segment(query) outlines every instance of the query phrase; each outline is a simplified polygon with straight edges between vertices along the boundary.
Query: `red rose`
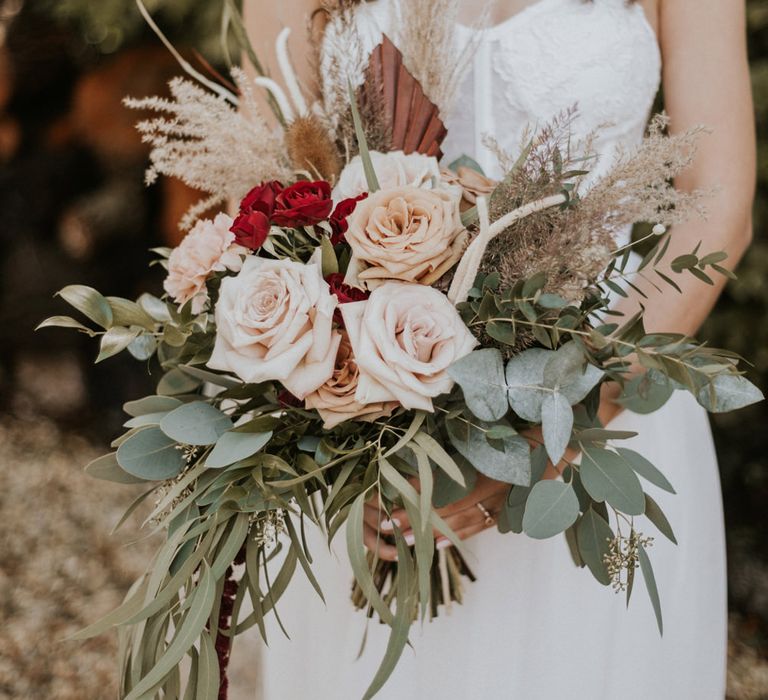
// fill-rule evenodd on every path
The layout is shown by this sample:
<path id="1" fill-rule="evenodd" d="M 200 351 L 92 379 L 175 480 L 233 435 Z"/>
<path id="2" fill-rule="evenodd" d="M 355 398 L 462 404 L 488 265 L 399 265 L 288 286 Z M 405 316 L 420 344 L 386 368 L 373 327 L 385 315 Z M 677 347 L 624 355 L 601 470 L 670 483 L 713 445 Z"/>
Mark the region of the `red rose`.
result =
<path id="1" fill-rule="evenodd" d="M 283 191 L 283 187 L 281 183 L 277 181 L 266 181 L 253 188 L 243 199 L 240 204 L 240 211 L 244 213 L 252 211 L 259 211 L 270 218 L 275 207 L 275 201 L 278 194 Z"/>
<path id="2" fill-rule="evenodd" d="M 236 217 L 230 230 L 235 234 L 236 243 L 256 251 L 263 245 L 269 233 L 271 217 L 275 207 L 276 198 L 283 189 L 282 183 L 276 181 L 267 181 L 260 184 L 249 191 L 240 203 L 240 214 Z"/>
<path id="3" fill-rule="evenodd" d="M 286 408 L 299 408 L 304 406 L 304 402 L 292 394 L 287 390 L 283 389 L 278 396 L 278 403 L 282 406 Z"/>
<path id="4" fill-rule="evenodd" d="M 343 283 L 344 275 L 340 273 L 335 273 L 324 277 L 329 286 L 331 294 L 335 294 L 340 305 L 347 303 L 366 300 L 369 296 L 370 292 Z M 343 320 L 340 309 L 337 307 L 334 313 L 334 319 L 340 326 L 344 326 Z"/>
<path id="5" fill-rule="evenodd" d="M 331 187 L 329 183 L 324 181 L 308 182 L 302 181 L 289 186 L 276 195 L 274 211 L 272 215 L 272 221 L 277 225 L 297 228 L 302 226 L 313 225 L 327 219 L 334 205 L 331 199 Z"/>
<path id="6" fill-rule="evenodd" d="M 268 216 L 259 210 L 241 213 L 235 218 L 230 230 L 235 236 L 236 243 L 252 250 L 258 250 L 264 243 L 268 236 L 270 228 L 270 224 Z"/>
<path id="7" fill-rule="evenodd" d="M 348 229 L 348 218 L 354 211 L 358 202 L 364 199 L 368 196 L 367 191 L 353 198 L 345 199 L 339 202 L 328 220 L 332 229 L 331 244 L 336 245 L 344 240 L 344 235 Z"/>

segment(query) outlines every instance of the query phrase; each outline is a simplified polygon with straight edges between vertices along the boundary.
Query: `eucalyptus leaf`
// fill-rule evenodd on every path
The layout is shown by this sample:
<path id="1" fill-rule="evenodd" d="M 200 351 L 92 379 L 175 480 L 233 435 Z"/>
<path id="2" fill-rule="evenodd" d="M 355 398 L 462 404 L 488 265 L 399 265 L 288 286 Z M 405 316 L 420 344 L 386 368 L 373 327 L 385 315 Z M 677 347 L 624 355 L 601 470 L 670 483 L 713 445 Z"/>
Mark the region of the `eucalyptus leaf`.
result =
<path id="1" fill-rule="evenodd" d="M 232 420 L 218 409 L 203 401 L 195 401 L 178 407 L 165 416 L 160 424 L 160 429 L 171 438 L 180 443 L 191 445 L 210 445 L 216 443 L 221 436 L 233 427 Z"/>
<path id="2" fill-rule="evenodd" d="M 135 476 L 125 471 L 119 464 L 117 460 L 116 453 L 110 453 L 92 461 L 85 467 L 84 471 L 90 476 L 97 479 L 123 484 L 134 484 L 143 483 L 147 480 Z"/>
<path id="3" fill-rule="evenodd" d="M 449 438 L 455 449 L 471 463 L 477 470 L 490 478 L 507 483 L 526 486 L 530 484 L 531 472 L 530 447 L 525 439 L 518 435 L 499 440 L 503 450 L 497 450 L 489 444 L 482 429 L 470 425 L 464 435 L 458 430 L 457 421 L 448 421 L 446 425 Z"/>
<path id="4" fill-rule="evenodd" d="M 135 417 L 155 413 L 166 413 L 183 404 L 177 398 L 155 395 L 128 402 L 123 405 L 123 410 L 129 415 Z"/>
<path id="5" fill-rule="evenodd" d="M 616 453 L 605 449 L 590 446 L 584 448 L 580 468 L 580 474 L 583 486 L 594 500 L 600 502 L 605 501 L 618 510 L 628 515 L 642 515 L 645 508 L 645 501 L 642 487 L 635 473 L 627 463 Z"/>
<path id="6" fill-rule="evenodd" d="M 582 559 L 597 580 L 604 585 L 609 585 L 611 580 L 606 568 L 604 558 L 609 552 L 609 543 L 614 537 L 612 530 L 606 521 L 590 507 L 580 518 L 577 525 L 577 539 L 578 549 Z"/>
<path id="7" fill-rule="evenodd" d="M 675 389 L 671 382 L 664 377 L 665 381 L 660 383 L 651 380 L 647 373 L 641 376 L 636 377 L 626 384 L 621 396 L 617 399 L 617 403 L 633 413 L 642 414 L 652 413 L 664 406 L 671 397 Z"/>
<path id="8" fill-rule="evenodd" d="M 541 407 L 542 417 L 542 428 L 545 447 L 550 459 L 554 464 L 558 464 L 564 455 L 571 437 L 574 421 L 573 411 L 568 400 L 560 391 L 557 390 L 545 397 Z"/>
<path id="9" fill-rule="evenodd" d="M 169 371 L 163 376 L 158 384 L 157 393 L 166 396 L 174 396 L 193 392 L 200 386 L 201 381 L 184 373 L 179 368 L 174 368 Z"/>
<path id="10" fill-rule="evenodd" d="M 640 454 L 632 450 L 625 448 L 615 448 L 617 452 L 637 474 L 656 486 L 672 494 L 676 493 L 673 487 L 662 472 L 656 468 L 653 464 Z"/>
<path id="11" fill-rule="evenodd" d="M 698 402 L 711 413 L 722 413 L 737 410 L 764 400 L 764 394 L 744 376 L 732 374 L 720 373 L 712 379 L 710 385 L 702 388 L 697 395 Z"/>
<path id="12" fill-rule="evenodd" d="M 462 387 L 466 404 L 470 411 L 481 420 L 491 422 L 499 420 L 505 416 L 508 410 L 507 385 L 504 376 L 503 356 L 497 348 L 488 348 L 469 353 L 450 366 L 446 372 Z"/>
<path id="13" fill-rule="evenodd" d="M 508 397 L 511 408 L 519 416 L 525 420 L 537 423 L 541 423 L 541 408 L 544 398 L 552 392 L 544 386 L 544 369 L 547 363 L 552 356 L 552 351 L 536 348 L 531 348 L 515 356 L 507 363 L 505 375 L 508 388 Z"/>
<path id="14" fill-rule="evenodd" d="M 181 472 L 185 464 L 184 456 L 177 448 L 176 442 L 163 433 L 158 427 L 146 427 L 133 434 L 119 446 L 116 455 L 119 465 L 127 472 L 138 478 L 153 481 L 159 481 L 173 478 Z"/>
<path id="15" fill-rule="evenodd" d="M 537 539 L 546 539 L 561 533 L 572 526 L 579 516 L 579 502 L 571 486 L 560 481 L 552 480 L 543 480 L 534 485 L 526 502 L 523 520 L 523 531 L 530 537 Z"/>
<path id="16" fill-rule="evenodd" d="M 662 534 L 675 544 L 678 544 L 672 528 L 666 516 L 660 507 L 649 494 L 645 494 L 646 504 L 645 515 L 656 527 Z"/>
<path id="17" fill-rule="evenodd" d="M 259 452 L 269 441 L 272 437 L 272 432 L 256 433 L 233 432 L 226 432 L 219 438 L 211 452 L 207 457 L 205 463 L 207 467 L 216 469 L 225 467 L 247 458 Z"/>
<path id="18" fill-rule="evenodd" d="M 640 569 L 644 579 L 649 597 L 651 601 L 660 634 L 663 635 L 663 621 L 660 601 L 654 573 L 650 560 L 644 548 L 642 546 L 638 548 L 638 560 L 640 565 Z"/>

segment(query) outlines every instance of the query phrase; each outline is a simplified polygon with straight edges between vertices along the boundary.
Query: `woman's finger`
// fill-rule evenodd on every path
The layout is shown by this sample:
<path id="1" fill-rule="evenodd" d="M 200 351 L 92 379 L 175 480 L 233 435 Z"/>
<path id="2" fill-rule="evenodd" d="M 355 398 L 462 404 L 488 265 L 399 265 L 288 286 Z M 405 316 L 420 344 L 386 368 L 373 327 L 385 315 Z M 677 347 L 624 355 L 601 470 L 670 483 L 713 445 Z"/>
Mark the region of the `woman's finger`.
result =
<path id="1" fill-rule="evenodd" d="M 372 528 L 364 523 L 364 544 L 369 550 L 377 554 L 380 559 L 390 561 L 397 561 L 397 551 L 396 547 L 388 543 L 376 529 Z"/>
<path id="2" fill-rule="evenodd" d="M 385 516 L 380 523 L 381 531 L 386 534 L 393 534 L 395 526 L 403 532 L 410 531 L 411 525 L 406 512 L 404 509 L 400 509 L 392 511 L 390 519 Z"/>

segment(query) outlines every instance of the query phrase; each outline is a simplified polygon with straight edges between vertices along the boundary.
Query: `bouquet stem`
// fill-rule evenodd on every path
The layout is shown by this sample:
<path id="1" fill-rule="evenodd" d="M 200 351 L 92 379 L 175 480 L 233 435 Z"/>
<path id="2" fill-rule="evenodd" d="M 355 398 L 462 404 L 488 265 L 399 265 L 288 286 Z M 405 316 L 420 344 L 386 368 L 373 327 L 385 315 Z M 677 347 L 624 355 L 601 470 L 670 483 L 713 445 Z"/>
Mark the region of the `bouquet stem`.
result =
<path id="1" fill-rule="evenodd" d="M 453 546 L 446 549 L 436 550 L 431 569 L 430 596 L 429 610 L 431 619 L 438 617 L 440 606 L 444 606 L 449 615 L 453 602 L 462 603 L 464 592 L 463 576 L 474 582 L 476 578 L 463 557 Z M 367 552 L 368 567 L 372 569 L 372 577 L 377 590 L 387 605 L 391 604 L 395 595 L 398 573 L 398 562 L 387 561 L 376 558 L 372 552 Z M 361 610 L 365 609 L 368 617 L 373 618 L 375 611 L 366 598 L 362 589 L 356 581 L 353 584 L 351 598 L 356 609 Z M 412 614 L 413 621 L 418 619 L 420 601 L 415 599 Z"/>

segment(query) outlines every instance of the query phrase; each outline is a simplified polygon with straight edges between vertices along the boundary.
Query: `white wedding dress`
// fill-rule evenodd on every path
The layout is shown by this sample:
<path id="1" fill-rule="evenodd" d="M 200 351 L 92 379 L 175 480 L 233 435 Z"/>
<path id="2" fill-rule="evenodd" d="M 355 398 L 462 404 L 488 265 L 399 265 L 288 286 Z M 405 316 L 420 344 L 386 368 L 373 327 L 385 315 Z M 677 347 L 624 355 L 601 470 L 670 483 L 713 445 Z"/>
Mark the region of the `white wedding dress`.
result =
<path id="1" fill-rule="evenodd" d="M 642 531 L 656 538 L 650 553 L 655 568 L 666 629 L 661 639 L 643 583 L 638 579 L 628 611 L 623 596 L 599 585 L 587 570 L 574 567 L 563 536 L 542 542 L 490 530 L 467 541 L 478 582 L 468 585 L 464 603 L 430 623 L 415 626 L 400 663 L 378 697 L 387 700 L 445 699 L 596 700 L 723 700 L 725 689 L 726 633 L 725 548 L 719 477 L 707 416 L 689 395 L 678 392 L 663 409 L 649 417 L 623 413 L 610 427 L 640 433 L 627 444 L 661 467 L 678 492 L 673 496 L 644 484 L 667 514 L 680 544 L 676 548 L 643 519 Z M 541 0 L 510 19 L 483 32 L 464 86 L 461 104 L 448 119 L 449 137 L 444 146 L 447 162 L 464 153 L 473 156 L 489 174 L 498 174 L 494 157 L 483 147 L 482 136 L 491 133 L 507 150 L 516 150 L 521 131 L 528 123 L 542 123 L 577 102 L 580 115 L 574 126 L 581 135 L 602 124 L 598 170 L 607 166 L 616 147 L 635 144 L 640 139 L 659 83 L 661 58 L 656 38 L 640 6 L 620 0 Z M 353 611 L 349 598 L 352 577 L 342 532 L 329 552 L 318 536 L 313 537 L 312 550 L 327 606 L 317 596 L 300 571 L 277 609 L 292 639 L 286 639 L 271 620 L 269 645 L 259 660 L 263 700 L 359 700 L 371 680 L 384 653 L 388 629 L 377 623 L 369 624 L 365 653 L 356 660 L 366 624 L 364 616 Z M 372 49 L 388 26 L 390 9 L 386 1 L 361 5 L 358 18 Z M 475 30 L 461 27 L 458 34 L 466 41 Z"/>

